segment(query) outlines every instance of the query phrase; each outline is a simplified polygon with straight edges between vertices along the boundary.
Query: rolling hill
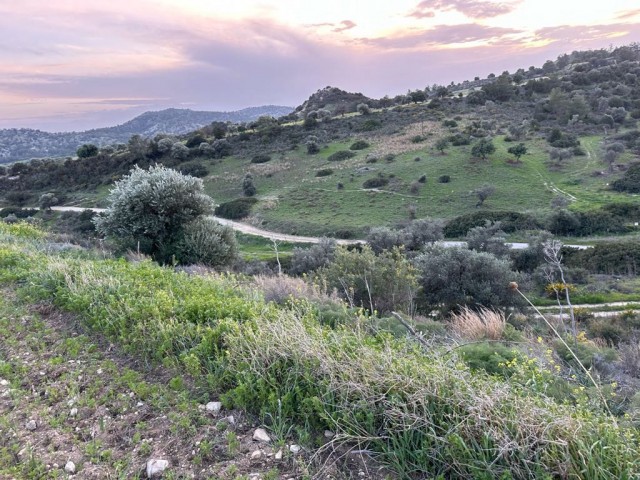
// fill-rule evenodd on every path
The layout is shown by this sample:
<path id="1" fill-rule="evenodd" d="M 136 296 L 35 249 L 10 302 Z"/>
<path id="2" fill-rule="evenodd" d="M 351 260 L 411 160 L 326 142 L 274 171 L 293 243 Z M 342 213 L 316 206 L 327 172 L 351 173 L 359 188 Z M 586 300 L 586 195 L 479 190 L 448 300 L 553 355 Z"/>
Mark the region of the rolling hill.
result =
<path id="1" fill-rule="evenodd" d="M 230 112 L 200 111 L 173 108 L 157 111 L 146 112 L 121 125 L 78 132 L 67 132 L 53 133 L 30 129 L 0 129 L 0 163 L 36 158 L 74 155 L 79 146 L 86 143 L 102 146 L 127 142 L 132 135 L 152 137 L 158 134 L 184 134 L 214 122 L 232 122 L 236 123 L 253 121 L 264 115 L 278 117 L 291 112 L 292 108 L 283 106 L 267 105 L 269 106 L 252 107 Z"/>

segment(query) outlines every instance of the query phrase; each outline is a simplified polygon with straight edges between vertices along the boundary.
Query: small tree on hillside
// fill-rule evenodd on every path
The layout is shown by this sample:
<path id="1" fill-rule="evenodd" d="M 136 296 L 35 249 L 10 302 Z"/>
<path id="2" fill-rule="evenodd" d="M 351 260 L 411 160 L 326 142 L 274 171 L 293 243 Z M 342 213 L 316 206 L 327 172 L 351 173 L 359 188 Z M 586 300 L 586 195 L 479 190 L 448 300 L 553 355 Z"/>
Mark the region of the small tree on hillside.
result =
<path id="1" fill-rule="evenodd" d="M 435 144 L 435 148 L 442 154 L 444 154 L 446 149 L 449 147 L 449 143 L 448 139 L 444 138 L 440 138 Z"/>
<path id="2" fill-rule="evenodd" d="M 251 174 L 247 173 L 243 179 L 242 186 L 243 194 L 248 197 L 254 196 L 256 193 L 256 188 L 254 184 L 253 183 L 253 178 Z"/>
<path id="3" fill-rule="evenodd" d="M 84 144 L 78 148 L 76 152 L 77 156 L 80 158 L 88 158 L 93 157 L 97 155 L 99 150 L 97 146 L 92 144 Z"/>
<path id="4" fill-rule="evenodd" d="M 526 154 L 528 151 L 527 147 L 522 143 L 518 143 L 520 144 L 511 147 L 507 150 L 508 152 L 509 153 L 515 156 L 517 161 L 519 162 L 521 156 Z"/>
<path id="5" fill-rule="evenodd" d="M 370 108 L 367 104 L 363 103 L 359 103 L 356 108 L 359 113 L 363 115 L 368 115 L 371 113 L 371 109 Z"/>
<path id="6" fill-rule="evenodd" d="M 51 207 L 57 204 L 59 200 L 58 199 L 55 195 L 54 193 L 46 193 L 42 195 L 41 195 L 39 199 L 40 208 L 43 210 L 51 210 Z"/>
<path id="7" fill-rule="evenodd" d="M 495 191 L 495 187 L 491 185 L 484 185 L 474 191 L 475 195 L 477 196 L 478 200 L 476 207 L 482 206 L 488 197 L 489 198 Z"/>
<path id="8" fill-rule="evenodd" d="M 490 155 L 494 153 L 496 149 L 491 139 L 482 138 L 475 143 L 472 148 L 471 152 L 474 157 L 479 157 L 485 160 L 489 154 Z"/>

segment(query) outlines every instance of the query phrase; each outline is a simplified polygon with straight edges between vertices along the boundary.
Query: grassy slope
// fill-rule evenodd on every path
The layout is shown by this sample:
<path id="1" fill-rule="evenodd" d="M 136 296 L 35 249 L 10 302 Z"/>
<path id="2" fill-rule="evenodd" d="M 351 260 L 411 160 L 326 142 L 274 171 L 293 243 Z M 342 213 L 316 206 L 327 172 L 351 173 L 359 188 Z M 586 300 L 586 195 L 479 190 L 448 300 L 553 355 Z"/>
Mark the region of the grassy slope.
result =
<path id="1" fill-rule="evenodd" d="M 549 211 L 551 201 L 556 195 L 574 196 L 573 208 L 581 210 L 592 209 L 609 202 L 640 201 L 637 197 L 610 191 L 606 185 L 620 174 L 593 176 L 594 172 L 607 170 L 600 160 L 600 137 L 582 137 L 582 143 L 588 155 L 571 158 L 559 168 L 550 168 L 547 153 L 548 145 L 542 140 L 526 141 L 529 151 L 517 165 L 508 162 L 512 157 L 506 151 L 513 143 L 505 143 L 502 136 L 495 139 L 496 152 L 486 161 L 471 159 L 470 146 L 450 147 L 444 156 L 432 149 L 433 140 L 420 144 L 412 144 L 404 138 L 404 152 L 388 163 L 381 157 L 375 164 L 366 163 L 366 154 L 384 149 L 384 143 L 394 139 L 382 137 L 371 148 L 357 152 L 357 157 L 339 162 L 330 162 L 325 159 L 339 149 L 348 149 L 350 142 L 333 143 L 316 155 L 307 155 L 303 148 L 276 155 L 268 164 L 252 165 L 247 159 L 228 158 L 210 167 L 211 175 L 205 180 L 206 190 L 216 201 L 221 202 L 242 196 L 240 185 L 245 171 L 251 171 L 261 202 L 254 210 L 267 228 L 303 234 L 318 234 L 348 229 L 362 231 L 373 225 L 392 225 L 409 218 L 409 205 L 417 205 L 417 217 L 449 218 L 476 210 L 477 199 L 473 191 L 486 183 L 495 186 L 495 191 L 482 208 L 537 212 Z M 393 176 L 388 186 L 372 192 L 362 189 L 362 182 L 379 174 Z M 410 192 L 410 184 L 425 174 L 428 180 L 415 195 Z M 322 168 L 333 168 L 334 174 L 327 177 L 315 177 L 315 172 Z M 451 183 L 438 183 L 440 175 L 451 175 Z M 362 166 L 376 169 L 367 173 L 357 172 Z M 339 182 L 345 186 L 341 191 L 336 188 Z M 623 156 L 621 162 L 630 160 Z"/>
<path id="2" fill-rule="evenodd" d="M 329 329 L 318 324 L 315 307 L 304 302 L 294 302 L 291 309 L 267 304 L 232 277 L 191 277 L 145 262 L 137 264 L 98 259 L 88 252 L 42 253 L 48 244 L 34 228 L 19 225 L 1 228 L 0 281 L 14 288 L 21 284 L 21 298 L 78 314 L 85 324 L 152 363 L 160 363 L 181 373 L 166 384 L 180 391 L 188 371 L 208 393 L 221 394 L 226 407 L 242 407 L 261 415 L 275 436 L 283 441 L 294 439 L 312 448 L 327 427 L 337 433 L 337 442 L 371 448 L 404 479 L 418 473 L 463 478 L 544 478 L 548 475 L 601 479 L 631 478 L 639 473 L 638 440 L 634 430 L 614 425 L 612 419 L 594 407 L 594 399 L 565 393 L 571 405 L 560 404 L 546 393 L 558 383 L 552 370 L 527 357 L 504 368 L 513 369 L 509 380 L 473 372 L 453 355 L 438 348 L 423 351 L 409 342 L 366 333 L 366 318 L 353 319 L 358 328 Z M 178 412 L 193 412 L 193 405 L 155 402 L 153 414 L 165 412 L 176 427 L 177 443 L 191 437 L 204 420 L 198 414 L 181 416 Z M 114 446 L 94 443 L 93 450 L 83 453 L 83 466 L 106 464 L 115 469 L 111 459 L 122 459 L 125 469 L 139 463 L 141 457 L 128 457 Z M 33 345 L 34 358 L 49 360 L 59 341 L 36 323 L 26 338 L 27 345 Z M 133 422 L 131 399 L 116 392 L 104 398 L 90 389 L 83 403 L 97 399 L 124 416 L 127 426 Z M 14 352 L 3 352 L 3 372 L 14 386 L 35 382 L 31 375 L 43 364 L 37 363 L 27 370 L 13 365 Z M 10 313 L 2 331 L 7 340 L 1 344 L 12 347 L 13 332 L 9 327 L 22 313 Z M 0 467 L 10 471 L 17 468 L 10 451 Z M 19 411 L 8 428 L 15 428 L 27 417 Z M 89 356 L 89 378 L 101 375 Z M 58 402 L 53 411 L 65 420 L 64 403 Z M 117 379 L 123 370 L 105 365 L 106 371 Z M 130 430 L 124 442 L 133 447 L 135 430 Z M 52 369 L 34 378 L 55 378 Z M 212 443 L 219 437 L 208 429 Z M 72 385 L 69 392 L 83 391 Z M 43 393 L 41 402 L 51 402 Z M 24 444 L 9 445 L 14 450 Z"/>

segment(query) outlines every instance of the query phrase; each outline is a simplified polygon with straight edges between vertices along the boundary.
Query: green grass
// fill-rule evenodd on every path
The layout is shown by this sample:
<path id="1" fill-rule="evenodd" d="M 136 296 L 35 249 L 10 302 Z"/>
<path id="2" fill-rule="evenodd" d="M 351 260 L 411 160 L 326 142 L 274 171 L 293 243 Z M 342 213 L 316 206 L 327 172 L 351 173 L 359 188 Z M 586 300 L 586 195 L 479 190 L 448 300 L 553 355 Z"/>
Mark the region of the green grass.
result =
<path id="1" fill-rule="evenodd" d="M 261 237 L 237 232 L 236 237 L 238 244 L 240 254 L 244 260 L 275 261 L 276 257 L 274 244 L 271 240 Z M 281 260 L 291 258 L 294 247 L 303 247 L 308 248 L 308 244 L 299 244 L 281 241 L 277 241 L 277 249 Z"/>
<path id="2" fill-rule="evenodd" d="M 46 301 L 81 318 L 85 324 L 152 363 L 169 366 L 201 380 L 211 392 L 221 393 L 225 406 L 242 408 L 272 422 L 271 428 L 283 432 L 298 432 L 299 438 L 313 438 L 313 434 L 330 428 L 343 443 L 377 451 L 377 458 L 405 479 L 426 475 L 463 478 L 547 478 L 562 474 L 566 478 L 614 479 L 635 477 L 640 473 L 639 442 L 636 430 L 614 421 L 599 408 L 596 400 L 570 394 L 560 404 L 546 393 L 556 382 L 555 372 L 534 358 L 509 361 L 509 380 L 472 371 L 451 350 L 436 346 L 426 350 L 407 340 L 369 332 L 367 317 L 355 318 L 352 324 L 333 330 L 320 324 L 315 306 L 303 300 L 281 307 L 264 303 L 259 294 L 231 275 L 194 277 L 146 262 L 133 264 L 119 261 L 42 254 L 34 234 L 8 242 L 0 261 L 0 278 L 17 288 L 25 302 Z M 189 437 L 198 426 L 177 411 L 189 406 L 177 406 L 169 416 L 171 434 Z M 179 373 L 167 382 L 171 393 L 178 396 L 184 387 Z M 90 453 L 99 462 L 108 462 L 110 457 L 98 443 Z M 70 343 L 68 353 L 75 356 L 84 350 Z M 48 345 L 36 342 L 39 351 L 45 352 Z"/>
<path id="3" fill-rule="evenodd" d="M 608 190 L 607 184 L 621 174 L 592 175 L 596 172 L 606 171 L 606 167 L 600 160 L 599 136 L 582 137 L 581 142 L 588 155 L 571 158 L 560 167 L 550 166 L 547 152 L 548 146 L 544 140 L 525 141 L 530 152 L 521 158 L 521 164 L 511 164 L 507 149 L 514 143 L 506 143 L 500 135 L 495 138 L 496 152 L 485 161 L 471 159 L 471 146 L 450 147 L 443 156 L 432 148 L 435 139 L 417 145 L 406 140 L 406 152 L 398 155 L 393 162 L 386 162 L 380 153 L 377 163 L 369 164 L 365 161 L 367 153 L 383 149 L 386 137 L 380 137 L 373 146 L 361 151 L 354 158 L 339 162 L 327 162 L 326 157 L 339 150 L 346 150 L 354 139 L 329 145 L 316 155 L 307 155 L 304 146 L 275 156 L 264 171 L 252 169 L 259 200 L 264 200 L 253 209 L 267 228 L 301 234 L 321 234 L 350 229 L 357 237 L 374 225 L 393 225 L 409 219 L 409 205 L 416 205 L 418 217 L 449 218 L 477 210 L 474 190 L 485 184 L 495 185 L 495 192 L 481 208 L 493 210 L 513 210 L 540 214 L 551 211 L 551 200 L 558 195 L 572 196 L 571 209 L 590 210 L 607 203 L 625 201 L 640 202 L 639 198 Z M 241 181 L 243 174 L 250 166 L 249 160 L 230 157 L 210 167 L 211 177 L 205 180 L 207 193 L 220 202 L 242 196 Z M 379 174 L 391 176 L 389 185 L 377 191 L 362 190 L 362 182 Z M 410 184 L 425 174 L 428 180 L 415 195 L 410 192 Z M 315 172 L 322 168 L 332 168 L 335 174 L 325 177 L 315 177 Z M 436 180 L 442 175 L 451 175 L 451 183 L 442 184 Z M 368 173 L 358 173 L 358 169 L 366 166 L 376 170 Z M 626 153 L 620 161 L 629 161 Z M 337 183 L 345 186 L 340 191 Z"/>

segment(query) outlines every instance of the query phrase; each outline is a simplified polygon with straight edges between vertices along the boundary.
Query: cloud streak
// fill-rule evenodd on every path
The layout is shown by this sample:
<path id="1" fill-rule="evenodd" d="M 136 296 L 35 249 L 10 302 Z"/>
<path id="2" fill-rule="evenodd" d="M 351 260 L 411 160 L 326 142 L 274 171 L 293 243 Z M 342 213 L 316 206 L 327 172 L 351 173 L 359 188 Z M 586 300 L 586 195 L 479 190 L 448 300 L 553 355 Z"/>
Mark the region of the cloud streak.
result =
<path id="1" fill-rule="evenodd" d="M 451 25 L 438 25 L 429 29 L 405 35 L 394 37 L 388 37 L 360 40 L 365 44 L 388 48 L 400 49 L 432 46 L 446 46 L 452 44 L 465 44 L 477 42 L 494 42 L 511 35 L 522 33 L 522 31 L 516 29 L 497 27 L 492 27 L 469 23 L 471 24 Z"/>
<path id="2" fill-rule="evenodd" d="M 434 17 L 437 12 L 457 11 L 469 18 L 476 19 L 482 19 L 495 17 L 506 14 L 513 11 L 518 2 L 495 2 L 483 0 L 423 0 L 413 9 L 409 16 L 420 19 Z"/>

